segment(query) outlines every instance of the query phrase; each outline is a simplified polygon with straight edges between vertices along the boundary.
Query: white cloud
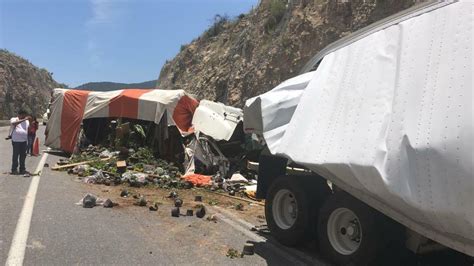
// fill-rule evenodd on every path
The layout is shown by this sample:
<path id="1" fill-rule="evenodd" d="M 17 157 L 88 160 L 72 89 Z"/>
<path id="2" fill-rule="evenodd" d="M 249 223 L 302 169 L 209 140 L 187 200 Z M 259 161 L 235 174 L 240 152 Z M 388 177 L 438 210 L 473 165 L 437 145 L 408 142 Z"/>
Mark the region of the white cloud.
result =
<path id="1" fill-rule="evenodd" d="M 98 68 L 102 63 L 103 52 L 100 44 L 97 40 L 103 35 L 103 31 L 107 30 L 111 27 L 115 27 L 120 18 L 123 14 L 124 10 L 122 5 L 125 0 L 89 0 L 89 3 L 92 13 L 85 23 L 85 27 L 88 38 L 86 45 L 89 61 L 92 67 Z"/>
<path id="2" fill-rule="evenodd" d="M 93 26 L 103 24 L 109 24 L 113 22 L 116 17 L 116 8 L 114 5 L 114 1 L 110 0 L 90 0 L 93 15 L 92 16 L 87 22 L 88 27 L 89 26 Z"/>

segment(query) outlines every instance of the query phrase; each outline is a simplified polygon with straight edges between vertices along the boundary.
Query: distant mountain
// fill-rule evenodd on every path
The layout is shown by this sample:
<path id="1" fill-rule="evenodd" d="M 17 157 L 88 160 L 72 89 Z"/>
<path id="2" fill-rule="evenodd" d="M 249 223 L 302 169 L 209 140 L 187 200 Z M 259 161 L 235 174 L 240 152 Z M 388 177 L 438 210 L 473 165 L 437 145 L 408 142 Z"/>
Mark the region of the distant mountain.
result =
<path id="1" fill-rule="evenodd" d="M 92 82 L 86 83 L 77 87 L 77 89 L 89 90 L 94 91 L 107 91 L 118 90 L 128 88 L 149 89 L 153 89 L 155 88 L 157 84 L 157 80 L 150 80 L 152 81 L 148 81 L 140 83 L 128 83 L 130 84 L 125 83 L 105 82 Z"/>
<path id="2" fill-rule="evenodd" d="M 52 78 L 52 73 L 43 68 L 38 68 L 27 60 L 4 49 L 0 49 L 0 119 L 8 119 L 15 115 L 20 108 L 25 110 L 30 114 L 38 116 L 42 115 L 45 111 L 49 102 L 52 90 L 54 88 L 62 86 Z"/>

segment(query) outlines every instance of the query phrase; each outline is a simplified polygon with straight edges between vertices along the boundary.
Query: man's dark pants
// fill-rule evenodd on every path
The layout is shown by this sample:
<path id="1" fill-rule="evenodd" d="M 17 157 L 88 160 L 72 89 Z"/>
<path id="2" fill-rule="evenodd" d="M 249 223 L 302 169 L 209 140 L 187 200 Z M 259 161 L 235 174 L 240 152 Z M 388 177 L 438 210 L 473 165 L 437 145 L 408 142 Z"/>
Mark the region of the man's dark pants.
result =
<path id="1" fill-rule="evenodd" d="M 22 173 L 26 171 L 25 164 L 26 154 L 27 142 L 14 142 L 12 141 L 13 150 L 12 163 L 12 172 L 16 172 L 19 164 L 20 170 L 19 168 L 21 174 Z"/>

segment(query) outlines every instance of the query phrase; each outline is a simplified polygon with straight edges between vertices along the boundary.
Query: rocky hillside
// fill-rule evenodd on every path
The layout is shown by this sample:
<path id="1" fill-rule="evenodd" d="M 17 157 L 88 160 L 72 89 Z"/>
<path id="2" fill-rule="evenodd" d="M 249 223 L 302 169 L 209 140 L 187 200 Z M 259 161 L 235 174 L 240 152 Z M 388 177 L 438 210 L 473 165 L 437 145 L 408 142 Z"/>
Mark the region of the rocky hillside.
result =
<path id="1" fill-rule="evenodd" d="M 416 4 L 419 0 L 268 0 L 261 0 L 259 6 L 247 14 L 243 14 L 233 19 L 217 16 L 213 25 L 197 39 L 185 46 L 181 47 L 181 52 L 173 59 L 165 64 L 161 71 L 157 87 L 164 89 L 184 89 L 199 97 L 219 101 L 236 106 L 242 106 L 246 99 L 269 90 L 282 81 L 297 74 L 310 58 L 327 45 L 348 34 L 372 23 Z"/>
<path id="2" fill-rule="evenodd" d="M 60 86 L 52 77 L 48 71 L 44 69 L 40 69 L 24 59 L 5 50 L 1 49 L 0 54 L 0 119 L 8 119 L 13 116 L 18 109 L 22 108 L 34 115 L 41 116 L 47 108 L 52 88 Z"/>

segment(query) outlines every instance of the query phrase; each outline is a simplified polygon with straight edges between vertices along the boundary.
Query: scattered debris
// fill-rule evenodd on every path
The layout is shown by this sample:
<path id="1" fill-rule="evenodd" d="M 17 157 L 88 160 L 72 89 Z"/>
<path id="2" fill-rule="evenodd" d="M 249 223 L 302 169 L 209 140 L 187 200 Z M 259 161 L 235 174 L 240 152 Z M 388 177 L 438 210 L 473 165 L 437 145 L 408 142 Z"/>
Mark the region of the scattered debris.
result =
<path id="1" fill-rule="evenodd" d="M 48 168 L 50 166 L 48 165 L 50 164 L 46 163 L 44 165 L 45 168 Z"/>
<path id="2" fill-rule="evenodd" d="M 172 217 L 179 217 L 180 215 L 180 208 L 178 207 L 174 207 L 173 209 L 172 207 L 171 213 Z"/>
<path id="3" fill-rule="evenodd" d="M 92 207 L 96 206 L 97 197 L 91 194 L 86 194 L 82 200 L 82 206 L 85 208 L 94 208 Z"/>
<path id="4" fill-rule="evenodd" d="M 178 197 L 178 193 L 175 191 L 171 191 L 168 196 L 168 198 L 177 198 Z"/>
<path id="5" fill-rule="evenodd" d="M 244 244 L 242 255 L 254 255 L 254 245 L 255 244 L 248 242 Z"/>
<path id="6" fill-rule="evenodd" d="M 109 151 L 107 149 L 103 151 L 99 154 L 99 158 L 103 159 L 105 158 L 109 158 L 113 156 L 114 154 Z"/>
<path id="7" fill-rule="evenodd" d="M 78 165 L 72 168 L 72 173 L 82 177 L 88 175 L 85 173 L 89 173 L 90 168 L 92 168 L 87 164 L 83 164 L 85 165 Z"/>
<path id="8" fill-rule="evenodd" d="M 215 223 L 217 223 L 217 218 L 215 214 L 211 215 L 206 217 L 207 221 L 211 221 Z"/>
<path id="9" fill-rule="evenodd" d="M 123 197 L 128 197 L 129 195 L 129 194 L 128 190 L 124 189 L 121 191 L 121 192 L 120 196 Z"/>
<path id="10" fill-rule="evenodd" d="M 200 195 L 196 195 L 194 201 L 198 202 L 202 202 L 202 196 Z"/>
<path id="11" fill-rule="evenodd" d="M 194 211 L 192 209 L 188 209 L 186 213 L 186 216 L 193 216 L 194 215 Z"/>
<path id="12" fill-rule="evenodd" d="M 114 204 L 110 199 L 106 199 L 104 203 L 103 202 L 103 207 L 106 208 L 111 208 L 115 205 Z"/>
<path id="13" fill-rule="evenodd" d="M 116 164 L 117 170 L 123 170 L 123 172 L 125 171 L 127 166 L 126 161 L 117 161 Z"/>
<path id="14" fill-rule="evenodd" d="M 241 182 L 245 182 L 244 183 L 248 182 L 247 178 L 246 178 L 242 175 L 240 173 L 237 173 L 233 174 L 227 182 L 237 183 Z"/>
<path id="15" fill-rule="evenodd" d="M 175 205 L 175 207 L 182 207 L 183 202 L 180 198 L 176 198 L 174 203 Z"/>
<path id="16" fill-rule="evenodd" d="M 203 218 L 204 217 L 206 213 L 206 209 L 205 208 L 203 205 L 200 205 L 197 210 L 196 212 L 196 216 L 199 218 Z"/>
<path id="17" fill-rule="evenodd" d="M 137 172 L 129 171 L 128 171 L 123 174 L 122 175 L 121 182 L 127 182 L 133 187 L 140 187 L 148 184 L 148 179 L 147 181 L 148 175 L 146 174 Z"/>
<path id="18" fill-rule="evenodd" d="M 242 256 L 243 255 L 236 250 L 237 249 L 229 248 L 227 252 L 226 256 L 232 259 L 242 257 Z"/>
<path id="19" fill-rule="evenodd" d="M 139 206 L 143 206 L 142 207 L 147 205 L 147 202 L 145 197 L 144 196 L 140 196 L 136 203 L 135 204 L 135 205 Z"/>
<path id="20" fill-rule="evenodd" d="M 149 210 L 152 211 L 157 211 L 158 209 L 158 204 L 156 201 L 153 205 L 149 206 Z"/>
<path id="21" fill-rule="evenodd" d="M 212 206 L 218 205 L 219 203 L 219 201 L 215 199 L 210 199 L 212 200 L 209 200 L 208 204 Z"/>
<path id="22" fill-rule="evenodd" d="M 239 203 L 235 205 L 235 209 L 239 211 L 244 211 L 244 205 L 241 203 Z"/>

